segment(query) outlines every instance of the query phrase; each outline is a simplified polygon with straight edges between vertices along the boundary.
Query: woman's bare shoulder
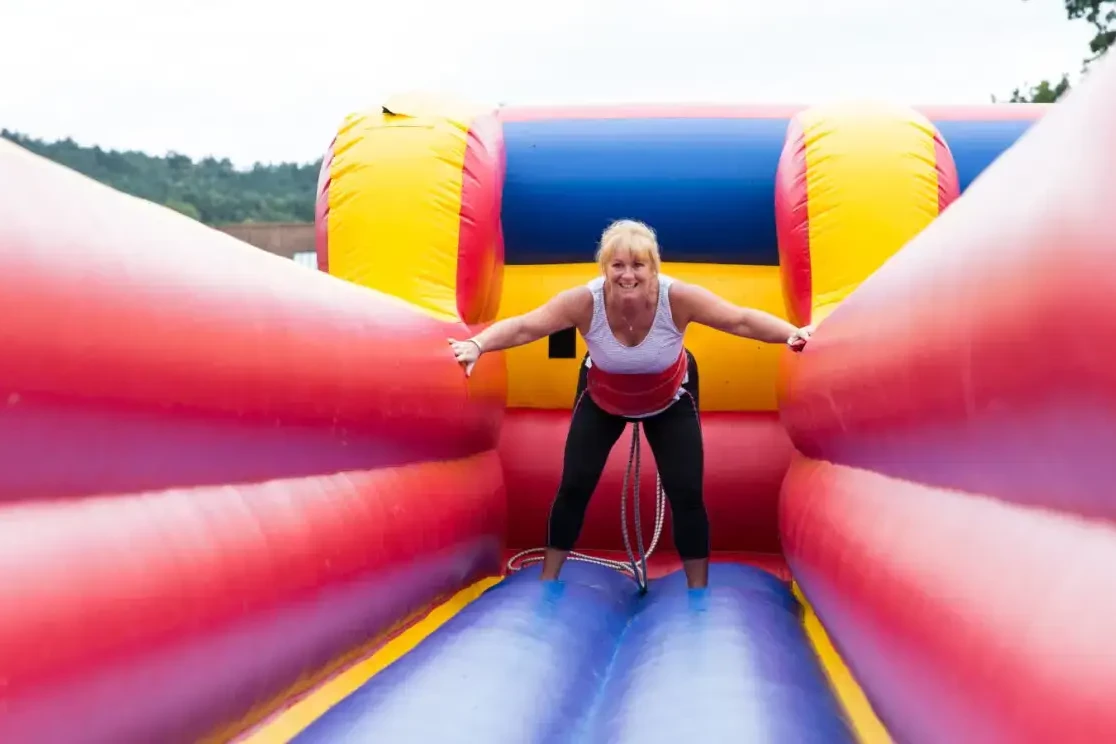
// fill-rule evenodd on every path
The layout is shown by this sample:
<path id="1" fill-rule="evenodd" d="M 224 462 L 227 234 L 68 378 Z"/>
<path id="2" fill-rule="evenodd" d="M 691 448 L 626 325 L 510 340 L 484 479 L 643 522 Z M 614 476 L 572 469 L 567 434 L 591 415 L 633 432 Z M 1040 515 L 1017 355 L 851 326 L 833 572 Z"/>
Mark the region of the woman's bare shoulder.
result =
<path id="1" fill-rule="evenodd" d="M 579 285 L 559 292 L 555 299 L 561 304 L 565 313 L 574 324 L 580 326 L 587 323 L 592 316 L 593 304 L 593 296 L 591 290 L 586 285 Z"/>
<path id="2" fill-rule="evenodd" d="M 695 302 L 700 300 L 698 296 L 702 289 L 699 285 L 672 278 L 670 283 L 669 294 L 670 309 L 675 322 L 680 327 L 687 324 Z"/>
<path id="3" fill-rule="evenodd" d="M 587 287 L 581 286 L 563 290 L 554 295 L 535 312 L 551 319 L 551 322 L 561 324 L 565 327 L 572 325 L 584 327 L 592 316 L 593 300 L 591 291 Z"/>

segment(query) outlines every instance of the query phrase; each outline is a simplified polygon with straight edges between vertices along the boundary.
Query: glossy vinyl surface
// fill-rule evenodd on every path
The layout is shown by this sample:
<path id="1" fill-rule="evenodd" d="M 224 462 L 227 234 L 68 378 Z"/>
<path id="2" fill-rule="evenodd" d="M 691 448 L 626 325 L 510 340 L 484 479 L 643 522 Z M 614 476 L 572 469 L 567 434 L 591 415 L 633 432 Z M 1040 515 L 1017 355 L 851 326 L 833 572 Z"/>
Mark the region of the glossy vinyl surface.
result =
<path id="1" fill-rule="evenodd" d="M 892 734 L 902 742 L 1030 743 L 1108 741 L 1116 729 L 1116 655 L 1111 638 L 1116 616 L 1116 457 L 1116 318 L 1112 311 L 1116 279 L 1116 57 L 1092 69 L 1088 78 L 975 181 L 963 196 L 866 281 L 821 325 L 804 353 L 787 359 L 781 385 L 781 418 L 797 450 L 780 494 L 780 523 L 784 550 L 793 574 Z"/>
<path id="2" fill-rule="evenodd" d="M 314 676 L 329 665 L 478 578 L 497 572 L 503 526 L 500 474 L 495 452 L 466 460 L 262 483 L 9 505 L 0 520 L 0 652 L 0 741 L 194 741 Z"/>
<path id="3" fill-rule="evenodd" d="M 539 582 L 537 565 L 513 575 L 484 594 L 400 660 L 377 675 L 302 732 L 296 742 L 476 742 L 497 743 L 745 741 L 754 742 L 842 742 L 854 740 L 802 628 L 799 606 L 787 585 L 760 569 L 736 564 L 712 564 L 708 591 L 690 592 L 680 572 L 652 581 L 649 593 L 641 598 L 633 581 L 612 569 L 569 561 L 559 583 Z"/>
<path id="4" fill-rule="evenodd" d="M 0 677 L 0 741 L 192 741 L 226 732 L 312 684 L 333 668 L 475 581 L 499 570 L 507 503 L 496 444 L 505 395 L 501 360 L 487 358 L 467 380 L 445 340 L 466 330 L 460 322 L 439 321 L 411 305 L 271 255 L 168 209 L 122 194 L 5 141 L 0 141 L 0 292 L 9 310 L 0 329 Z"/>

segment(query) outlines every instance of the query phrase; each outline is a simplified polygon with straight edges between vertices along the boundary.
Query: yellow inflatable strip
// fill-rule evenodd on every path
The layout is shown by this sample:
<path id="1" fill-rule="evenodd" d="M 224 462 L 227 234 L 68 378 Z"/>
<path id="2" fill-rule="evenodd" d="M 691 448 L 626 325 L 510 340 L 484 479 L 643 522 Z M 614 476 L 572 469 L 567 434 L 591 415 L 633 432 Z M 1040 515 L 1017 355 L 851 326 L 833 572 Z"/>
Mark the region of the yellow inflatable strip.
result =
<path id="1" fill-rule="evenodd" d="M 333 706 L 355 691 L 375 674 L 399 659 L 478 597 L 486 590 L 500 581 L 503 577 L 495 576 L 483 579 L 461 590 L 447 601 L 435 607 L 423 618 L 392 639 L 376 652 L 344 670 L 249 734 L 237 740 L 239 744 L 273 744 L 289 742 Z"/>
<path id="2" fill-rule="evenodd" d="M 875 713 L 865 695 L 830 640 L 821 622 L 796 582 L 792 584 L 793 593 L 804 608 L 804 625 L 807 634 L 830 682 L 849 719 L 860 744 L 892 744 L 892 740 L 886 729 Z"/>

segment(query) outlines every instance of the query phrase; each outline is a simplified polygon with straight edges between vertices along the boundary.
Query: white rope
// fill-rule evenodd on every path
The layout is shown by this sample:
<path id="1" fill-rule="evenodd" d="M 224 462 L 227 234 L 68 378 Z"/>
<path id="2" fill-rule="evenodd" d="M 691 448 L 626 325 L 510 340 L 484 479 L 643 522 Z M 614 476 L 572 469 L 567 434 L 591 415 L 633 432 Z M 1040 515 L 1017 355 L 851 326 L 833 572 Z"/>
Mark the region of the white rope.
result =
<path id="1" fill-rule="evenodd" d="M 580 561 L 615 569 L 631 576 L 644 593 L 647 589 L 647 562 L 657 546 L 662 532 L 665 515 L 665 497 L 660 475 L 656 472 L 656 490 L 655 521 L 652 542 L 644 553 L 639 504 L 640 454 L 639 440 L 641 427 L 639 421 L 634 421 L 630 453 L 623 481 L 621 496 L 621 525 L 625 547 L 629 560 L 627 564 L 621 561 L 595 557 L 574 551 L 568 554 L 568 560 Z M 516 572 L 530 564 L 542 561 L 546 548 L 533 548 L 519 552 L 507 561 L 508 572 Z M 633 481 L 633 507 L 638 554 L 632 549 L 627 520 L 626 506 L 629 478 Z"/>

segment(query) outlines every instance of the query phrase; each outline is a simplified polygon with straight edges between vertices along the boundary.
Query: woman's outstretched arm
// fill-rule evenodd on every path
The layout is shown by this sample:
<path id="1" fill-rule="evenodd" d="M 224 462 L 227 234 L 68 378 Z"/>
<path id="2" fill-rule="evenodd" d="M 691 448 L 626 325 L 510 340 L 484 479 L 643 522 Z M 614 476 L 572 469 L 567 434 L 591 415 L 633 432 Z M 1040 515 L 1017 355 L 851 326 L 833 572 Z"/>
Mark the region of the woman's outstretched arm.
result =
<path id="1" fill-rule="evenodd" d="M 526 313 L 498 321 L 466 341 L 449 340 L 458 362 L 466 365 L 466 374 L 470 373 L 477 359 L 484 352 L 506 349 L 527 344 L 561 330 L 582 325 L 589 316 L 592 308 L 592 296 L 586 287 L 576 287 L 561 292 L 544 304 Z"/>
<path id="2" fill-rule="evenodd" d="M 800 350 L 813 331 L 813 327 L 798 328 L 789 322 L 769 313 L 757 309 L 738 306 L 731 303 L 703 287 L 678 281 L 671 289 L 672 312 L 675 316 L 675 322 L 682 328 L 692 321 L 734 335 L 770 343 L 786 343 L 796 350 Z"/>

